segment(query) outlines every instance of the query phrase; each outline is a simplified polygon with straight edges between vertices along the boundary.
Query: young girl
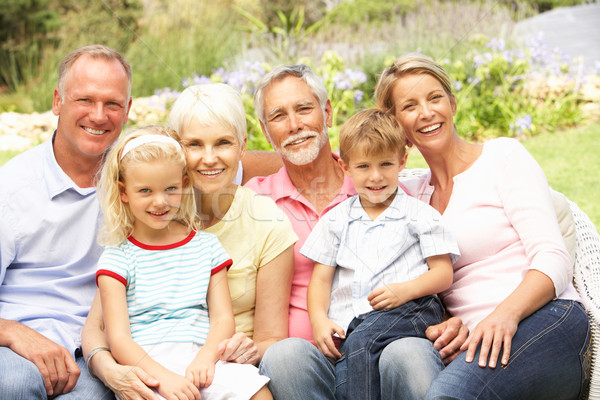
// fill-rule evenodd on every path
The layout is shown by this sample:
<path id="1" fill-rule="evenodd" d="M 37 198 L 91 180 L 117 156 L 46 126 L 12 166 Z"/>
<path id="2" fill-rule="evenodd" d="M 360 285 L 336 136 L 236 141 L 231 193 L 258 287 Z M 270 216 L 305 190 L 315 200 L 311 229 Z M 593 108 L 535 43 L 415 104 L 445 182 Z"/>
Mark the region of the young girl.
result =
<path id="1" fill-rule="evenodd" d="M 158 393 L 166 399 L 250 399 L 269 379 L 259 375 L 257 368 L 251 365 L 218 362 L 217 344 L 234 334 L 234 320 L 226 273 L 232 262 L 214 235 L 198 230 L 192 184 L 182 148 L 175 140 L 167 136 L 168 128 L 152 126 L 139 129 L 118 141 L 107 155 L 98 186 L 105 224 L 100 240 L 106 248 L 99 261 L 96 277 L 100 292 L 110 350 L 118 363 L 139 366 L 159 381 Z"/>

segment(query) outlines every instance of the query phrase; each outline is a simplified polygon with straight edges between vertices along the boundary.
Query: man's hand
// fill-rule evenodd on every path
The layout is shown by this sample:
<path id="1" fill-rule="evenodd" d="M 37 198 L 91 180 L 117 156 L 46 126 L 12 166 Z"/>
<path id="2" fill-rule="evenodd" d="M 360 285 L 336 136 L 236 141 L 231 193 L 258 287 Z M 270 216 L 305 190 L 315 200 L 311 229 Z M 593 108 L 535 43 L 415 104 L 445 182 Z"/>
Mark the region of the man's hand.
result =
<path id="1" fill-rule="evenodd" d="M 434 342 L 434 348 L 439 350 L 440 354 L 445 365 L 447 365 L 457 357 L 462 352 L 460 348 L 467 338 L 469 333 L 468 328 L 462 324 L 462 319 L 455 317 L 451 317 L 451 318 L 439 324 L 430 326 L 427 328 L 425 333 L 428 339 Z"/>
<path id="2" fill-rule="evenodd" d="M 14 321 L 8 321 L 4 320 L 1 327 L 7 329 L 3 334 L 6 344 L 12 351 L 35 364 L 43 378 L 46 391 L 49 397 L 66 393 L 72 390 L 75 386 L 80 374 L 80 369 L 67 349 L 53 342 L 29 327 Z"/>

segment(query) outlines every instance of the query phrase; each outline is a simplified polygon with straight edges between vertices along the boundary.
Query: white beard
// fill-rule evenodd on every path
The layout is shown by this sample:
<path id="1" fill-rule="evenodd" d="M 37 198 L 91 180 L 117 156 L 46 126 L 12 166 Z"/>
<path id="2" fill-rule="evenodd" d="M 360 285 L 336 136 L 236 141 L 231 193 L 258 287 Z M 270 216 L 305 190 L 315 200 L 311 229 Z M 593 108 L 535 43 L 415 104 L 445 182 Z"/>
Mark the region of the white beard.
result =
<path id="1" fill-rule="evenodd" d="M 282 146 L 273 146 L 275 150 L 279 153 L 282 158 L 287 160 L 291 163 L 299 166 L 308 164 L 314 161 L 318 156 L 321 150 L 329 140 L 327 132 L 327 126 L 325 123 L 322 132 L 309 131 L 305 131 L 290 137 L 280 144 Z M 286 146 L 289 144 L 306 137 L 310 137 L 312 136 L 316 136 L 317 140 L 313 140 L 310 145 L 299 150 L 288 150 Z"/>

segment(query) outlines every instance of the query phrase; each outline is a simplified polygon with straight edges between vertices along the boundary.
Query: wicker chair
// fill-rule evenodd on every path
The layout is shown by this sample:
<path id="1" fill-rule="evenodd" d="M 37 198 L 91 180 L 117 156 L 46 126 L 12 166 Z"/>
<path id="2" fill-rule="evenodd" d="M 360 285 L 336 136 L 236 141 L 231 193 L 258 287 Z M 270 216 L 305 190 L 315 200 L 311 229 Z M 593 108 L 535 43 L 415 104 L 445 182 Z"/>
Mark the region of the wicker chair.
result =
<path id="1" fill-rule="evenodd" d="M 574 284 L 582 299 L 587 310 L 590 322 L 592 334 L 592 351 L 590 371 L 591 375 L 589 393 L 581 398 L 600 399 L 600 283 L 600 237 L 595 226 L 584 212 L 575 204 L 575 203 L 568 201 L 574 219 L 576 232 L 576 249 L 574 273 Z"/>
<path id="2" fill-rule="evenodd" d="M 587 310 L 590 322 L 592 335 L 592 351 L 590 370 L 591 375 L 589 388 L 582 394 L 581 399 L 600 400 L 600 236 L 595 226 L 584 212 L 573 201 L 568 201 L 575 225 L 575 260 L 573 281 L 575 287 L 580 295 Z M 417 178 L 429 170 L 417 168 L 419 169 L 405 169 L 400 174 L 400 178 Z"/>

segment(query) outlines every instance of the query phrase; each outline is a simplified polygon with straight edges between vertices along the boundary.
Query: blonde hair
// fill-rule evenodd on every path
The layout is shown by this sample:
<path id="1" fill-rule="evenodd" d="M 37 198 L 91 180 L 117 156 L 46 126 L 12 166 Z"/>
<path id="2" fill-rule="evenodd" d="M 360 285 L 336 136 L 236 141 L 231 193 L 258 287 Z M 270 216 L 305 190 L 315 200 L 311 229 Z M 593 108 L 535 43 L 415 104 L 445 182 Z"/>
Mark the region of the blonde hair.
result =
<path id="1" fill-rule="evenodd" d="M 125 146 L 131 140 L 144 135 L 160 135 L 173 137 L 172 129 L 159 126 L 147 126 L 134 130 L 118 140 L 112 147 L 106 156 L 100 174 L 97 187 L 100 203 L 104 216 L 104 225 L 101 230 L 98 241 L 103 246 L 116 246 L 126 241 L 132 232 L 135 219 L 128 205 L 121 200 L 119 183 L 124 184 L 127 175 L 126 171 L 129 165 L 140 162 L 171 161 L 180 163 L 182 167 L 183 183 L 183 191 L 181 204 L 175 218 L 190 229 L 199 230 L 199 223 L 196 217 L 196 208 L 193 191 L 193 181 L 186 162 L 185 154 L 181 147 L 160 142 L 153 142 L 145 143 L 132 149 L 122 158 L 122 153 Z"/>
<path id="2" fill-rule="evenodd" d="M 176 140 L 180 141 L 182 130 L 195 118 L 205 127 L 216 125 L 221 125 L 232 130 L 235 134 L 239 141 L 240 147 L 244 145 L 247 134 L 247 125 L 245 111 L 240 93 L 228 85 L 221 83 L 191 85 L 180 94 L 172 106 L 168 119 L 168 125 L 177 132 Z"/>
<path id="3" fill-rule="evenodd" d="M 389 114 L 377 109 L 366 109 L 358 112 L 345 122 L 341 127 L 339 140 L 340 146 L 340 156 L 344 162 L 348 163 L 349 159 L 349 153 L 356 148 L 360 148 L 366 155 L 381 154 L 392 152 L 398 152 L 402 158 L 405 153 L 406 138 L 403 130 L 393 115 Z"/>
<path id="4" fill-rule="evenodd" d="M 404 75 L 409 74 L 427 74 L 437 79 L 441 84 L 452 100 L 452 83 L 450 78 L 441 65 L 430 58 L 424 55 L 417 53 L 407 53 L 396 59 L 392 64 L 383 71 L 376 86 L 374 94 L 377 106 L 383 111 L 395 114 L 395 104 L 393 96 L 393 90 L 397 81 Z"/>

